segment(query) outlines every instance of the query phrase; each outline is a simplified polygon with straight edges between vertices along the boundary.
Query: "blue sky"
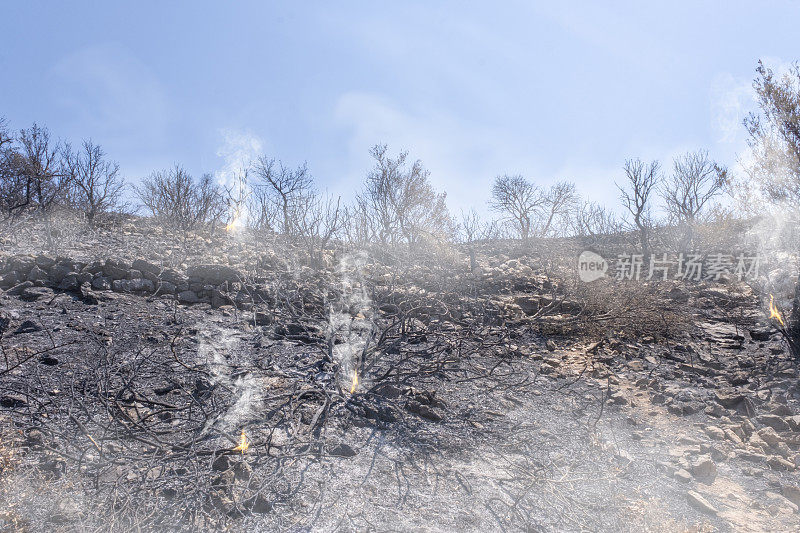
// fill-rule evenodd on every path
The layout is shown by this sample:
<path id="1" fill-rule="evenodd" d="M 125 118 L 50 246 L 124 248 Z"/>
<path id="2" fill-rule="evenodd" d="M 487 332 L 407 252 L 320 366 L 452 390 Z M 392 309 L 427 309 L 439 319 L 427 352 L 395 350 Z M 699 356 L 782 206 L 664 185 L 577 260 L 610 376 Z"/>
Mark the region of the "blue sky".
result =
<path id="1" fill-rule="evenodd" d="M 394 151 L 404 148 L 425 163 L 437 188 L 447 191 L 450 208 L 484 207 L 491 181 L 499 173 L 521 173 L 543 186 L 561 179 L 574 181 L 582 194 L 608 204 L 616 203 L 615 182 L 627 157 L 658 158 L 667 164 L 675 154 L 704 147 L 718 160 L 732 167 L 744 147 L 743 114 L 752 107 L 751 83 L 759 57 L 780 68 L 800 57 L 800 2 L 400 2 L 236 2 L 233 8 L 225 2 L 43 2 L 31 0 L 0 5 L 0 111 L 16 129 L 36 121 L 47 125 L 54 134 L 74 142 L 87 137 L 103 145 L 131 181 L 178 162 L 195 174 L 215 171 L 222 179 L 233 164 L 261 152 L 293 164 L 307 161 L 320 186 L 350 199 L 370 165 L 368 147 L 382 141 Z"/>

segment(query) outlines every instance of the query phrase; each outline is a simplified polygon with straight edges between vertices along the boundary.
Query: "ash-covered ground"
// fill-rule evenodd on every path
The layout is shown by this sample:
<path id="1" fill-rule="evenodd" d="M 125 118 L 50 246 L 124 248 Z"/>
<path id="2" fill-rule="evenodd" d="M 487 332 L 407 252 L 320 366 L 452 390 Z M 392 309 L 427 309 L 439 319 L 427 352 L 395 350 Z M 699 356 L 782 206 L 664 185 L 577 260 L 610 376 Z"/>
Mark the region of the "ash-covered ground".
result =
<path id="1" fill-rule="evenodd" d="M 338 250 L 325 258 L 326 268 L 311 269 L 289 244 L 243 233 L 175 236 L 143 219 L 132 219 L 94 230 L 61 234 L 57 250 L 46 250 L 35 227 L 0 239 L 0 432 L 0 531 L 798 531 L 800 421 L 796 365 L 765 311 L 761 289 L 741 282 L 577 282 L 573 268 L 580 246 L 572 241 L 475 243 L 473 269 L 468 249 L 455 247 L 433 256 L 397 256 L 382 250 Z"/>

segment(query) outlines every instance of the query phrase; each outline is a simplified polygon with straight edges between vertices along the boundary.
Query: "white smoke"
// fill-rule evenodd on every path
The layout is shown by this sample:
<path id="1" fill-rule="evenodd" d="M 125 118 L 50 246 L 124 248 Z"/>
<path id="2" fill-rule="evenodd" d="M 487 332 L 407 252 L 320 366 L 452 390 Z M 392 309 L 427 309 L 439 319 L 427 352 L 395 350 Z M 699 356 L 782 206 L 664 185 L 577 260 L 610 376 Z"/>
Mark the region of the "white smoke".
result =
<path id="1" fill-rule="evenodd" d="M 230 221 L 229 229 L 238 229 L 249 217 L 247 199 L 251 192 L 250 185 L 245 178 L 247 170 L 253 162 L 263 151 L 263 143 L 259 137 L 251 133 L 222 129 L 223 142 L 216 154 L 224 160 L 223 166 L 214 173 L 218 184 L 230 191 L 228 208 Z"/>
<path id="2" fill-rule="evenodd" d="M 215 177 L 220 185 L 232 185 L 237 174 L 242 169 L 250 165 L 263 151 L 263 141 L 255 134 L 227 129 L 221 129 L 223 142 L 217 151 L 217 156 L 223 159 L 224 163 L 222 167 L 215 172 Z"/>
<path id="3" fill-rule="evenodd" d="M 372 303 L 367 293 L 363 275 L 366 262 L 366 254 L 361 252 L 344 255 L 341 259 L 337 270 L 340 277 L 341 299 L 331 305 L 329 313 L 329 338 L 338 340 L 333 346 L 331 355 L 340 368 L 339 383 L 344 390 L 350 390 L 353 383 L 353 377 L 358 368 L 359 361 L 373 334 L 372 315 L 373 317 Z M 362 377 L 358 376 L 360 382 Z"/>
<path id="4" fill-rule="evenodd" d="M 235 337 L 237 331 L 212 324 L 207 324 L 200 328 L 199 338 L 198 355 L 201 361 L 205 361 L 211 370 L 211 377 L 214 385 L 222 386 L 234 392 L 236 399 L 233 405 L 222 415 L 213 421 L 219 430 L 228 433 L 232 432 L 250 418 L 254 416 L 263 398 L 261 383 L 250 374 L 246 374 L 234 377 L 234 367 L 229 363 L 229 359 L 236 353 L 240 341 Z"/>

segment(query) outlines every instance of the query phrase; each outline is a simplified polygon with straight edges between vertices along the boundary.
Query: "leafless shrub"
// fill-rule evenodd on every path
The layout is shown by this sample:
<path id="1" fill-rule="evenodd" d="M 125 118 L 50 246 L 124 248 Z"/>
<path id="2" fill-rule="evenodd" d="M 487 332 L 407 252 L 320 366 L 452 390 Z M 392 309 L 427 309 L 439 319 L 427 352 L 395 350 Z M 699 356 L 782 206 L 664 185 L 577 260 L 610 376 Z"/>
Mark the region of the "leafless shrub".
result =
<path id="1" fill-rule="evenodd" d="M 749 143 L 752 149 L 753 161 L 748 167 L 750 177 L 760 183 L 769 200 L 788 204 L 796 208 L 800 207 L 800 115 L 800 65 L 795 64 L 787 74 L 780 78 L 760 61 L 756 70 L 758 75 L 753 84 L 760 107 L 760 113 L 752 113 L 745 119 L 744 123 L 750 136 Z"/>
<path id="2" fill-rule="evenodd" d="M 331 240 L 341 229 L 343 221 L 343 211 L 340 198 L 336 198 L 323 194 L 314 192 L 295 202 L 292 216 L 293 232 L 303 244 L 312 265 L 318 267 L 324 266 L 324 253 Z"/>
<path id="3" fill-rule="evenodd" d="M 664 298 L 664 286 L 633 282 L 619 282 L 612 280 L 601 280 L 589 283 L 577 282 L 568 292 L 571 297 L 582 303 L 583 311 L 571 324 L 576 329 L 572 332 L 597 338 L 606 338 L 612 331 L 617 338 L 626 339 L 634 339 L 650 336 L 659 339 L 669 339 L 688 330 L 691 326 L 691 318 L 680 305 Z"/>
<path id="4" fill-rule="evenodd" d="M 594 241 L 604 236 L 615 235 L 622 231 L 622 223 L 614 212 L 594 202 L 589 201 L 585 201 L 577 207 L 574 219 L 574 230 L 577 235 L 588 239 Z"/>
<path id="5" fill-rule="evenodd" d="M 540 205 L 541 197 L 539 189 L 533 184 L 520 175 L 504 175 L 496 178 L 491 191 L 490 207 L 501 213 L 505 221 L 514 227 L 522 240 L 527 240 L 531 235 L 536 212 Z"/>
<path id="6" fill-rule="evenodd" d="M 800 217 L 800 64 L 794 64 L 785 76 L 779 77 L 759 60 L 757 70 L 757 76 L 753 84 L 760 107 L 760 113 L 752 113 L 745 119 L 744 124 L 750 136 L 751 160 L 744 166 L 750 180 L 758 184 L 760 196 L 778 207 L 788 223 L 785 227 L 794 230 Z M 795 285 L 795 292 L 788 333 L 796 343 L 800 338 L 800 277 Z M 795 254 L 798 246 L 795 242 Z"/>
<path id="7" fill-rule="evenodd" d="M 25 211 L 33 211 L 46 217 L 50 210 L 57 204 L 64 201 L 70 183 L 69 176 L 65 171 L 63 161 L 63 145 L 58 141 L 52 141 L 48 129 L 34 125 L 29 128 L 21 130 L 15 138 L 11 136 L 4 125 L 0 134 L 0 148 L 2 155 L 0 174 L 0 202 L 7 216 L 13 216 Z"/>
<path id="8" fill-rule="evenodd" d="M 119 173 L 119 164 L 105 159 L 105 153 L 99 145 L 94 144 L 89 140 L 85 140 L 78 151 L 73 152 L 69 147 L 65 148 L 65 161 L 72 188 L 74 205 L 83 212 L 90 225 L 94 224 L 97 215 L 120 208 L 125 185 L 123 180 Z"/>
<path id="9" fill-rule="evenodd" d="M 476 252 L 474 244 L 478 241 L 495 238 L 497 233 L 496 223 L 493 221 L 487 221 L 483 220 L 474 208 L 466 212 L 462 210 L 460 220 L 457 226 L 455 235 L 458 240 L 466 245 L 470 260 L 470 271 L 475 272 L 477 269 Z"/>
<path id="10" fill-rule="evenodd" d="M 625 161 L 624 170 L 626 178 L 623 186 L 617 185 L 621 194 L 620 198 L 623 205 L 633 218 L 631 225 L 634 230 L 638 232 L 639 240 L 645 263 L 649 262 L 650 252 L 650 239 L 654 224 L 651 211 L 651 200 L 653 193 L 657 191 L 658 187 L 662 180 L 660 163 L 656 161 L 646 163 L 638 159 Z"/>
<path id="11" fill-rule="evenodd" d="M 202 225 L 214 223 L 222 217 L 225 210 L 225 204 L 219 189 L 210 175 L 204 175 L 198 183 L 181 167 L 177 165 L 172 169 L 156 172 L 144 180 L 141 187 L 135 189 L 141 201 L 154 217 L 182 232 L 186 233 Z"/>
<path id="12" fill-rule="evenodd" d="M 370 216 L 366 205 L 357 201 L 350 205 L 344 207 L 344 212 L 343 235 L 348 244 L 355 247 L 362 248 L 367 247 L 373 240 L 376 234 L 375 222 Z"/>
<path id="13" fill-rule="evenodd" d="M 534 237 L 546 237 L 561 233 L 568 225 L 568 215 L 577 200 L 574 184 L 567 182 L 558 182 L 548 189 L 543 189 L 535 185 L 520 175 L 496 177 L 491 193 L 490 207 L 502 214 L 504 221 L 511 225 L 519 237 L 524 240 Z"/>
<path id="14" fill-rule="evenodd" d="M 721 193 L 727 181 L 727 169 L 716 164 L 710 159 L 707 151 L 702 150 L 688 153 L 675 159 L 672 175 L 667 178 L 662 182 L 660 191 L 671 223 L 676 226 L 683 234 L 679 245 L 680 249 L 687 249 L 692 243 L 696 223 L 701 222 L 709 207 L 712 200 Z"/>
<path id="15" fill-rule="evenodd" d="M 287 236 L 293 236 L 294 223 L 292 219 L 294 211 L 297 207 L 298 202 L 302 202 L 312 189 L 313 181 L 306 164 L 299 166 L 295 169 L 291 169 L 279 161 L 263 156 L 255 163 L 254 171 L 257 181 L 254 185 L 259 224 L 275 224 L 275 218 L 279 218 L 279 231 Z M 276 210 L 279 216 L 275 216 Z"/>
<path id="16" fill-rule="evenodd" d="M 357 196 L 358 207 L 355 212 L 361 214 L 368 224 L 365 230 L 369 232 L 371 238 L 385 245 L 396 246 L 400 244 L 406 244 L 410 250 L 418 247 L 424 239 L 445 240 L 452 231 L 452 222 L 445 203 L 445 193 L 436 193 L 429 181 L 429 173 L 418 159 L 409 167 L 407 163 L 408 152 L 402 152 L 394 159 L 388 155 L 386 145 L 375 145 L 370 152 L 375 161 L 375 165 L 368 175 L 363 191 Z"/>
<path id="17" fill-rule="evenodd" d="M 252 194 L 249 183 L 249 178 L 251 169 L 246 166 L 234 172 L 230 183 L 224 186 L 222 192 L 226 209 L 226 215 L 227 229 L 232 230 L 244 225 L 248 221 L 250 209 L 253 204 L 250 199 Z"/>

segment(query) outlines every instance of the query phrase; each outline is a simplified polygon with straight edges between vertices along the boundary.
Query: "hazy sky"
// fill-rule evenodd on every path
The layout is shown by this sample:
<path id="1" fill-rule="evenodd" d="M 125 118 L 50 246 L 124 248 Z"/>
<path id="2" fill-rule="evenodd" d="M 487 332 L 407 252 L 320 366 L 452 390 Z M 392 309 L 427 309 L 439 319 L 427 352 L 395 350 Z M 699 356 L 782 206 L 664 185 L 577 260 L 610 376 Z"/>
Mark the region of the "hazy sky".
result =
<path id="1" fill-rule="evenodd" d="M 294 165 L 306 160 L 320 185 L 350 198 L 370 166 L 368 148 L 378 142 L 388 143 L 392 152 L 404 148 L 427 165 L 436 188 L 446 190 L 451 208 L 484 207 L 492 178 L 501 173 L 521 173 L 544 186 L 560 179 L 574 180 L 582 194 L 610 204 L 616 201 L 615 182 L 626 157 L 658 158 L 665 162 L 683 151 L 705 147 L 720 161 L 732 166 L 743 146 L 742 114 L 752 106 L 751 83 L 759 57 L 778 67 L 800 58 L 800 2 L 452 2 L 347 2 L 234 2 L 115 2 L 41 1 L 0 2 L 0 113 L 16 128 L 42 122 L 56 135 L 75 142 L 89 137 L 102 145 L 131 181 L 178 161 L 193 173 L 219 172 L 254 154 L 264 153 Z"/>

